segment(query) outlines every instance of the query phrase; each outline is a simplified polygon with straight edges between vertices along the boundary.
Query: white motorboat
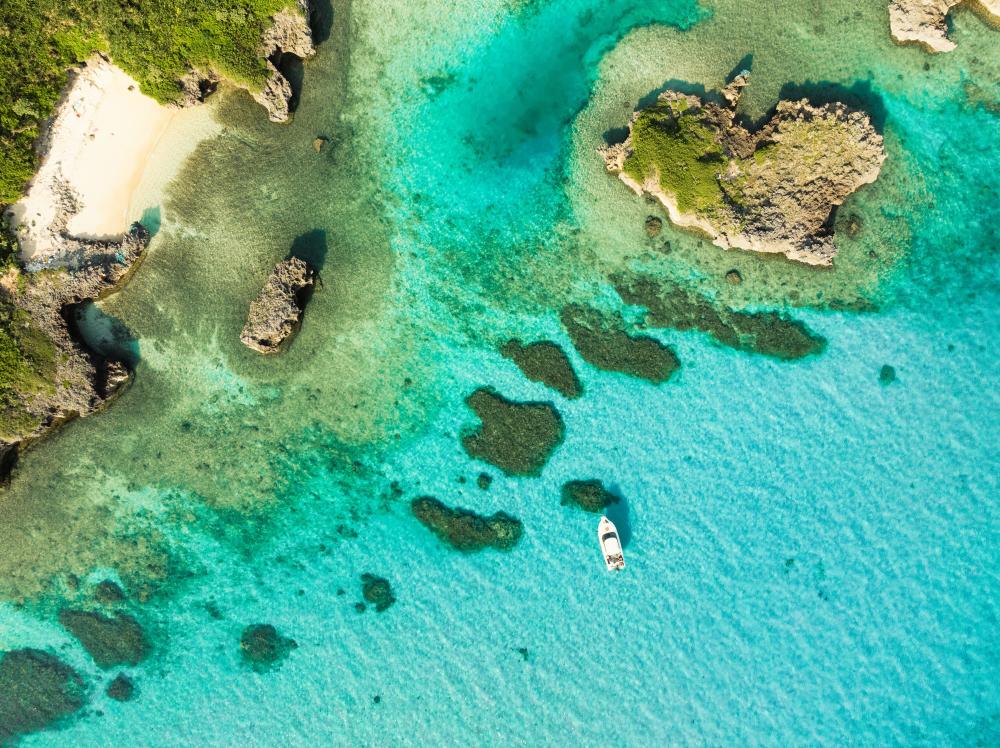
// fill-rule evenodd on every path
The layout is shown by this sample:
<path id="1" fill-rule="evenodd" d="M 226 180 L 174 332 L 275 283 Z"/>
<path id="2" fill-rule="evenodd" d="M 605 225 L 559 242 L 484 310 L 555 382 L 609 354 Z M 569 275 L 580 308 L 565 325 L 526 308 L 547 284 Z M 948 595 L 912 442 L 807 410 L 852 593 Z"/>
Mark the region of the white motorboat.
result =
<path id="1" fill-rule="evenodd" d="M 603 515 L 598 525 L 598 537 L 603 556 L 609 571 L 624 569 L 625 565 L 621 543 L 617 530 L 613 522 Z"/>

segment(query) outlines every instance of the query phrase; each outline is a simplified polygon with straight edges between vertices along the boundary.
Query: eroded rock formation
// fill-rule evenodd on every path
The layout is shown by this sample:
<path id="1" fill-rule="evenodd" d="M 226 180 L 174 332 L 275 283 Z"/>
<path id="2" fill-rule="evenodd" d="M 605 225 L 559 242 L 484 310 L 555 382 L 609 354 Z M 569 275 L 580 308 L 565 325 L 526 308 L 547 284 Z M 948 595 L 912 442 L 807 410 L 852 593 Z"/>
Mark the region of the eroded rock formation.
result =
<path id="1" fill-rule="evenodd" d="M 953 8 L 960 4 L 963 0 L 892 0 L 889 5 L 890 28 L 893 39 L 901 43 L 916 43 L 922 45 L 931 52 L 949 52 L 957 46 L 947 35 L 948 29 L 947 17 Z M 974 5 L 977 10 L 992 20 L 1000 22 L 1000 0 L 978 0 Z"/>
<path id="2" fill-rule="evenodd" d="M 649 193 L 662 202 L 674 224 L 705 232 L 719 248 L 783 254 L 791 259 L 815 265 L 830 265 L 836 252 L 829 220 L 832 210 L 863 185 L 875 181 L 885 158 L 883 142 L 867 115 L 837 103 L 815 106 L 804 100 L 779 102 L 770 120 L 754 133 L 735 122 L 735 107 L 749 76 L 744 72 L 722 91 L 722 104 L 674 91 L 663 92 L 653 106 L 635 113 L 629 124 L 629 136 L 623 143 L 599 149 L 608 169 L 638 194 Z"/>
<path id="3" fill-rule="evenodd" d="M 241 335 L 241 341 L 250 348 L 264 354 L 278 353 L 287 339 L 297 330 L 303 314 L 306 293 L 315 283 L 315 271 L 301 258 L 292 257 L 276 265 L 257 298 L 251 304 L 247 320 Z"/>

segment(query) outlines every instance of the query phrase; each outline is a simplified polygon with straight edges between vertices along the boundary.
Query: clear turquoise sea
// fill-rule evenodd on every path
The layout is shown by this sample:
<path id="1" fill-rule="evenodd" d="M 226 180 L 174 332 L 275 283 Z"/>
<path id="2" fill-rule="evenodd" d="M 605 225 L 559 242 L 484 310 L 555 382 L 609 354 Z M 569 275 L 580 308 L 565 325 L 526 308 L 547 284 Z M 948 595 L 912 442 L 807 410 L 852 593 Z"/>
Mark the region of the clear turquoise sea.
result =
<path id="1" fill-rule="evenodd" d="M 240 92 L 221 93 L 222 134 L 202 144 L 154 210 L 162 219 L 146 261 L 128 286 L 99 307 L 124 326 L 137 359 L 135 384 L 105 412 L 73 423 L 26 454 L 0 500 L 0 650 L 44 648 L 75 668 L 87 684 L 87 706 L 48 729 L 17 738 L 24 746 L 1000 746 L 1000 397 L 1000 34 L 964 8 L 952 20 L 956 51 L 937 56 L 891 43 L 884 2 L 776 0 L 763 8 L 731 0 L 386 0 L 338 3 L 321 14 L 330 31 L 306 67 L 302 102 L 292 125 L 276 127 Z M 856 237 L 838 229 L 838 259 L 830 271 L 720 249 L 668 225 L 655 243 L 643 231 L 650 207 L 608 176 L 594 151 L 643 98 L 671 81 L 716 88 L 741 64 L 752 65 L 743 114 L 759 120 L 781 96 L 838 97 L 869 111 L 884 135 L 888 157 L 879 180 L 850 198 L 837 215 L 861 222 Z M 703 333 L 644 328 L 642 309 L 622 305 L 608 276 L 640 272 L 708 296 L 721 308 L 782 311 L 828 341 L 822 353 L 792 362 L 725 348 Z M 513 400 L 551 401 L 563 417 L 567 435 L 537 478 L 510 477 L 465 453 L 459 437 L 477 422 L 463 398 L 489 384 Z M 577 355 L 558 318 L 568 302 L 621 311 L 630 328 L 673 346 L 682 368 L 661 385 L 594 368 Z M 264 360 L 237 340 L 248 305 L 272 267 L 294 244 L 321 262 L 321 282 L 289 351 Z M 138 666 L 101 670 L 57 621 L 60 608 L 93 608 L 92 585 L 107 578 L 120 582 L 152 648 Z M 411 516 L 409 500 L 422 494 L 488 515 L 502 509 L 524 522 L 524 538 L 511 552 L 458 553 L 440 542 Z M 596 516 L 559 504 L 564 481 L 598 477 L 624 499 L 610 511 L 625 539 L 626 571 L 608 574 L 595 544 Z M 527 379 L 497 349 L 509 337 L 555 341 L 567 352 L 585 391 L 573 401 Z M 276 667 L 256 673 L 240 657 L 240 633 L 252 623 L 270 623 L 299 645 Z M 385 611 L 356 612 L 364 572 L 390 579 L 397 602 Z M 135 699 L 116 703 L 104 688 L 123 669 L 136 681 Z M 737 287 L 723 279 L 735 267 L 745 280 Z M 311 148 L 317 134 L 331 139 L 321 154 Z"/>

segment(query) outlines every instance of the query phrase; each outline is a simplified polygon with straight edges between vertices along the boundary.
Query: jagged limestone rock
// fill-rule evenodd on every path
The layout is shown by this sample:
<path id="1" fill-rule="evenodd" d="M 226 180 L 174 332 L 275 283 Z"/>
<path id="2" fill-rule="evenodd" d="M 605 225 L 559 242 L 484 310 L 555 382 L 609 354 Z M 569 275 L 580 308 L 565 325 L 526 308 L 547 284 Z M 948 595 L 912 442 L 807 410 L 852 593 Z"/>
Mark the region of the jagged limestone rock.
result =
<path id="1" fill-rule="evenodd" d="M 278 353 L 285 341 L 297 330 L 303 315 L 306 291 L 314 285 L 316 272 L 301 258 L 293 257 L 277 264 L 257 298 L 252 302 L 246 323 L 241 334 L 241 341 L 250 348 L 264 354 Z"/>
<path id="2" fill-rule="evenodd" d="M 648 193 L 660 200 L 674 224 L 706 233 L 719 248 L 783 254 L 791 259 L 814 265 L 830 265 L 836 252 L 828 220 L 833 210 L 858 188 L 877 179 L 885 156 L 883 141 L 866 114 L 837 103 L 815 106 L 804 100 L 779 102 L 771 119 L 753 134 L 735 121 L 735 108 L 748 77 L 744 72 L 722 91 L 723 104 L 668 90 L 652 106 L 633 114 L 625 142 L 599 149 L 607 168 L 638 194 Z"/>
<path id="3" fill-rule="evenodd" d="M 948 26 L 947 17 L 953 8 L 960 4 L 963 0 L 892 0 L 889 5 L 889 16 L 891 33 L 894 40 L 901 43 L 918 43 L 931 52 L 949 52 L 957 45 L 947 37 Z M 977 9 L 989 18 L 1000 22 L 1000 0 L 978 0 Z"/>

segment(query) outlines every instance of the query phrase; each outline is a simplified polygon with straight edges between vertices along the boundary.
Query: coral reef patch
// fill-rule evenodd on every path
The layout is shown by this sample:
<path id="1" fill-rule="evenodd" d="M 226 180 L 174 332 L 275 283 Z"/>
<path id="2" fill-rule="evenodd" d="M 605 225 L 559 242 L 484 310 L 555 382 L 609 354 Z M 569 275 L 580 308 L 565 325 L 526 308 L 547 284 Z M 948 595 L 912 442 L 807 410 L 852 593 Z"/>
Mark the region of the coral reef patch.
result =
<path id="1" fill-rule="evenodd" d="M 519 402 L 506 399 L 491 387 L 477 389 L 464 401 L 482 422 L 478 427 L 462 436 L 462 445 L 470 456 L 493 465 L 513 476 L 535 476 L 539 474 L 553 452 L 563 441 L 565 429 L 561 416 L 553 405 L 547 402 Z"/>
<path id="2" fill-rule="evenodd" d="M 243 659 L 255 672 L 264 672 L 280 664 L 298 645 L 295 640 L 281 635 L 272 624 L 253 624 L 244 628 L 240 640 L 240 649 Z"/>
<path id="3" fill-rule="evenodd" d="M 81 677 L 74 669 L 52 654 L 36 649 L 19 649 L 6 652 L 0 659 L 0 745 L 9 745 L 19 736 L 47 728 L 81 709 L 86 701 L 85 686 Z"/>
<path id="4" fill-rule="evenodd" d="M 475 552 L 489 547 L 506 551 L 511 550 L 523 535 L 523 526 L 520 520 L 504 512 L 497 512 L 489 516 L 480 515 L 470 510 L 450 507 L 433 497 L 425 496 L 414 499 L 411 503 L 411 510 L 416 519 L 429 529 L 441 540 L 456 550 L 464 552 Z"/>
<path id="5" fill-rule="evenodd" d="M 120 673 L 109 683 L 106 689 L 107 696 L 116 701 L 124 702 L 132 700 L 135 695 L 135 686 L 134 682 L 129 676 L 124 673 Z"/>
<path id="6" fill-rule="evenodd" d="M 138 621 L 132 616 L 125 614 L 116 614 L 110 617 L 97 612 L 68 609 L 64 609 L 59 614 L 59 623 L 77 639 L 99 667 L 105 669 L 119 665 L 136 665 L 148 655 L 149 645 L 144 632 Z"/>
<path id="7" fill-rule="evenodd" d="M 607 507 L 619 502 L 619 497 L 605 488 L 602 480 L 592 479 L 585 480 L 572 480 L 565 483 L 561 489 L 561 504 L 565 506 L 574 506 L 591 513 L 602 513 Z"/>
<path id="8" fill-rule="evenodd" d="M 640 274 L 617 274 L 610 279 L 626 304 L 645 307 L 648 311 L 645 322 L 649 327 L 674 329 L 682 331 L 695 330 L 708 334 L 716 341 L 728 347 L 787 360 L 796 359 L 823 352 L 826 342 L 824 338 L 812 332 L 802 323 L 774 311 L 746 312 L 717 307 L 712 300 L 696 292 L 677 285 L 663 284 L 652 276 Z"/>
<path id="9" fill-rule="evenodd" d="M 570 399 L 578 398 L 582 393 L 582 387 L 567 356 L 557 344 L 549 341 L 540 341 L 526 344 L 519 340 L 512 339 L 499 348 L 502 356 L 513 361 L 528 379 L 541 383 Z"/>
<path id="10" fill-rule="evenodd" d="M 568 305 L 562 309 L 560 318 L 575 348 L 584 360 L 603 371 L 624 373 L 657 384 L 667 381 L 680 366 L 680 360 L 670 347 L 651 337 L 630 335 L 625 331 L 623 322 L 620 317 L 578 305 Z"/>
<path id="11" fill-rule="evenodd" d="M 377 612 L 383 612 L 393 605 L 396 601 L 390 582 L 386 578 L 368 573 L 361 574 L 362 596 L 366 602 L 374 606 Z"/>

